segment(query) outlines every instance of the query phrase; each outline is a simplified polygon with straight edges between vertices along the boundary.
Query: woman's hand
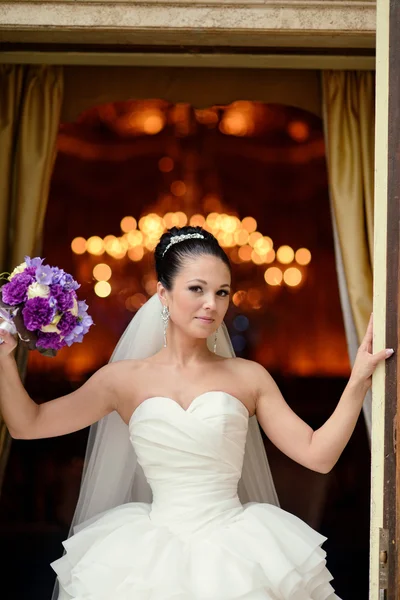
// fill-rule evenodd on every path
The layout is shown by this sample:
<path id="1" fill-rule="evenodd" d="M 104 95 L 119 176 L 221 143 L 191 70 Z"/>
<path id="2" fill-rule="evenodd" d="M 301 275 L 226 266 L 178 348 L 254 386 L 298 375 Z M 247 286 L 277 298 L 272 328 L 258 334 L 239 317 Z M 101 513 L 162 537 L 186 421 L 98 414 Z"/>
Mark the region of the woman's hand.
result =
<path id="1" fill-rule="evenodd" d="M 17 345 L 17 341 L 15 337 L 5 330 L 0 328 L 0 359 L 5 356 L 10 355 Z M 2 321 L 4 321 L 0 320 L 0 325 Z"/>
<path id="2" fill-rule="evenodd" d="M 370 388 L 372 384 L 372 376 L 377 366 L 381 361 L 385 360 L 393 355 L 394 351 L 393 349 L 388 349 L 382 350 L 372 355 L 373 325 L 373 316 L 371 315 L 367 330 L 364 338 L 358 350 L 349 381 L 359 385 L 364 385 L 366 389 Z"/>

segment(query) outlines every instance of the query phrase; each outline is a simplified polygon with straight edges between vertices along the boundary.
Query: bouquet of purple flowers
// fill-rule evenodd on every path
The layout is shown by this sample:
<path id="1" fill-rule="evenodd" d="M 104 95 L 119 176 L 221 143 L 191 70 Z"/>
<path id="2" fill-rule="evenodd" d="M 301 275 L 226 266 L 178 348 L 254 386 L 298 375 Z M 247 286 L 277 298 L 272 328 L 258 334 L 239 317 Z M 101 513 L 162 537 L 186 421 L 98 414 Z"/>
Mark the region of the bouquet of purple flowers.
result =
<path id="1" fill-rule="evenodd" d="M 43 265 L 44 259 L 25 257 L 25 262 L 16 267 L 11 274 L 3 273 L 0 277 L 8 281 L 0 287 L 0 317 L 5 320 L 0 327 L 18 335 L 23 344 L 31 350 L 36 349 L 43 354 L 49 356 L 55 356 L 58 350 L 65 346 L 70 346 L 75 342 L 82 342 L 83 337 L 94 322 L 87 312 L 88 307 L 85 301 L 78 301 L 76 291 L 80 286 L 71 275 L 59 268 Z"/>

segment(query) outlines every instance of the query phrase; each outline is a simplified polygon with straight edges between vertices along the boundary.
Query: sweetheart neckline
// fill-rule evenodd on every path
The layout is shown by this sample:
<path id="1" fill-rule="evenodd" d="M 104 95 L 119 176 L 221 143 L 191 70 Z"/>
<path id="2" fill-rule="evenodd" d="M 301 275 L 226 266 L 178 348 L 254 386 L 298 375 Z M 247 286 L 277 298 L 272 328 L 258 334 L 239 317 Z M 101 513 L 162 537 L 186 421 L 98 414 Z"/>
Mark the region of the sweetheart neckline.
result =
<path id="1" fill-rule="evenodd" d="M 155 396 L 147 398 L 141 402 L 139 404 L 133 412 L 128 422 L 128 427 L 130 426 L 132 421 L 135 414 L 139 408 L 141 406 L 149 401 L 156 399 L 168 400 L 174 404 L 182 411 L 185 413 L 189 412 L 194 403 L 201 398 L 207 395 L 212 394 L 219 393 L 228 396 L 233 399 L 241 405 L 244 409 L 249 417 L 251 416 L 249 411 L 245 404 L 235 396 L 229 393 L 222 390 L 211 390 L 202 393 L 194 398 L 190 403 L 187 408 L 182 407 L 177 401 L 172 398 L 165 396 Z"/>

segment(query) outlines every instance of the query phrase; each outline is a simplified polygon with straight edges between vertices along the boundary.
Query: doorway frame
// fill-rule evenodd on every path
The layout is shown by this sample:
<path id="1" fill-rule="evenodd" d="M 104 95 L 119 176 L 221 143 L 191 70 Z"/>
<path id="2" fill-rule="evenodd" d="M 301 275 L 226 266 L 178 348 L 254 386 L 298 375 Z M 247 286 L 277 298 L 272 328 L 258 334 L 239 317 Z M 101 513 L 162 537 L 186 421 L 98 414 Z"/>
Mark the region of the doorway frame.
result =
<path id="1" fill-rule="evenodd" d="M 221 68 L 225 67 L 267 69 L 308 69 L 375 70 L 375 3 L 370 1 L 303 0 L 261 1 L 255 0 L 209 0 L 202 2 L 159 0 L 111 1 L 93 0 L 89 2 L 38 0 L 30 2 L 0 2 L 0 42 L 6 42 L 0 53 L 0 64 L 54 64 L 96 66 L 180 66 L 192 68 L 211 67 Z M 377 56 L 376 145 L 374 272 L 374 348 L 383 348 L 391 338 L 391 330 L 386 328 L 386 314 L 393 313 L 398 318 L 398 291 L 387 289 L 387 277 L 391 267 L 387 260 L 387 248 L 398 248 L 399 241 L 393 228 L 388 230 L 388 193 L 394 194 L 388 190 L 389 23 L 390 7 L 394 0 L 377 0 Z M 380 533 L 387 521 L 385 514 L 389 509 L 384 498 L 385 473 L 389 474 L 383 451 L 393 450 L 393 411 L 397 412 L 397 365 L 379 366 L 373 380 L 372 475 L 371 479 L 370 600 L 380 600 Z M 249 53 L 248 48 L 266 50 Z M 158 45 L 157 52 L 152 52 L 150 48 Z M 398 594 L 389 599 L 398 600 Z M 398 340 L 396 327 L 396 349 Z"/>

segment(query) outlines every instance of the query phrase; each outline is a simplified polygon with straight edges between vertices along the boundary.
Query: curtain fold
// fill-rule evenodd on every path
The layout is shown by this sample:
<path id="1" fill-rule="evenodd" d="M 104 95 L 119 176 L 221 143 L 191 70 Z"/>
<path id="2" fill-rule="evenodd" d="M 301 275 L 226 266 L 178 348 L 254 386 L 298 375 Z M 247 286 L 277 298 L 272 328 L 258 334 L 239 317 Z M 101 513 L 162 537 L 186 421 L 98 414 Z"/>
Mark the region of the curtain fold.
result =
<path id="1" fill-rule="evenodd" d="M 353 72 L 327 71 L 322 74 L 323 102 L 323 113 L 326 143 L 332 217 L 339 288 L 350 359 L 353 364 L 358 346 L 364 335 L 372 309 L 373 291 L 373 216 L 374 194 L 374 146 L 375 124 L 375 74 L 371 72 Z M 371 433 L 371 393 L 366 398 L 363 409 L 368 432 Z"/>
<path id="2" fill-rule="evenodd" d="M 63 95 L 63 67 L 11 65 L 0 65 L 0 268 L 0 272 L 7 272 L 23 260 L 24 255 L 41 253 L 41 239 L 50 183 L 56 152 L 56 141 L 61 111 Z M 0 490 L 2 482 L 10 445 L 10 438 L 0 415 Z M 24 375 L 27 356 L 19 347 L 16 357 L 21 376 Z"/>

